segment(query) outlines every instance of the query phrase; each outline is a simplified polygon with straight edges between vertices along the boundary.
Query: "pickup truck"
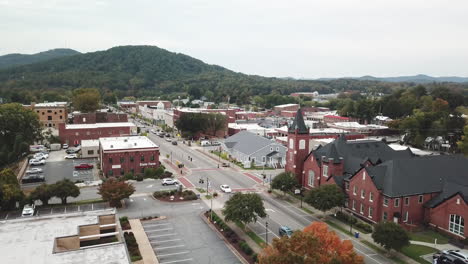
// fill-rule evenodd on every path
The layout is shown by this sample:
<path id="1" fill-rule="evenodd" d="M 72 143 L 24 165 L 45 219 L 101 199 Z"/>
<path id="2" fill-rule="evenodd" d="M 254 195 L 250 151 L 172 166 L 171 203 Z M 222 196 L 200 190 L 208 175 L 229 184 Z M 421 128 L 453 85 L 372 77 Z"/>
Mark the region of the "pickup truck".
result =
<path id="1" fill-rule="evenodd" d="M 82 163 L 83 164 L 75 165 L 74 168 L 78 170 L 83 170 L 92 169 L 94 166 L 92 164 Z"/>

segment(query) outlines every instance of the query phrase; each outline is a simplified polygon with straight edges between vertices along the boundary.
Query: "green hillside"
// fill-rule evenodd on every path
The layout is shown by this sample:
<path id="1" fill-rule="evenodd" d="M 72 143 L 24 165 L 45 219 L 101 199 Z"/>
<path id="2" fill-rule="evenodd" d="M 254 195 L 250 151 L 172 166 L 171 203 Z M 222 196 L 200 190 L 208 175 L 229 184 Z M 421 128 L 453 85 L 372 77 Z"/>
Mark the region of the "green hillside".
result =
<path id="1" fill-rule="evenodd" d="M 58 91 L 60 95 L 67 96 L 72 89 L 83 87 L 88 88 L 98 88 L 104 93 L 114 93 L 119 99 L 125 96 L 174 98 L 178 95 L 190 94 L 194 97 L 205 96 L 210 100 L 217 101 L 225 101 L 228 95 L 232 102 L 242 104 L 249 103 L 254 95 L 285 94 L 300 91 L 317 91 L 321 93 L 329 93 L 347 90 L 355 90 L 387 93 L 396 88 L 405 88 L 412 85 L 404 83 L 389 83 L 367 80 L 338 79 L 334 80 L 300 80 L 262 77 L 234 72 L 219 66 L 207 64 L 199 60 L 183 54 L 171 52 L 154 46 L 122 46 L 112 48 L 108 50 L 58 58 L 42 62 L 0 70 L 0 96 L 10 101 L 24 102 L 47 99 L 54 100 L 57 96 L 50 98 L 44 96 L 49 91 Z"/>
<path id="2" fill-rule="evenodd" d="M 47 51 L 38 53 L 29 55 L 30 54 L 9 54 L 0 56 L 0 69 L 23 65 L 31 64 L 48 60 L 61 57 L 74 55 L 81 54 L 75 50 L 69 49 L 54 49 Z"/>

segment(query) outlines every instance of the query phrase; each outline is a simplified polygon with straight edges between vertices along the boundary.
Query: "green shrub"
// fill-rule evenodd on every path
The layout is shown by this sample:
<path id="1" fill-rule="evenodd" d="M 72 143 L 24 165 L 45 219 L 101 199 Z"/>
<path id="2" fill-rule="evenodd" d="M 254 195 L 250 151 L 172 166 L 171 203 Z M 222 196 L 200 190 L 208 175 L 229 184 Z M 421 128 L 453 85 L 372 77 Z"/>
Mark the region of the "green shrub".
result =
<path id="1" fill-rule="evenodd" d="M 361 229 L 366 232 L 371 233 L 372 233 L 373 230 L 371 225 L 361 222 L 357 222 L 356 224 L 356 228 L 357 227 Z"/>
<path id="2" fill-rule="evenodd" d="M 241 241 L 239 245 L 242 251 L 248 255 L 252 255 L 253 254 L 253 250 L 250 247 L 245 241 Z"/>
<path id="3" fill-rule="evenodd" d="M 138 175 L 136 178 L 137 181 L 143 181 L 143 179 L 144 179 L 142 175 Z"/>
<path id="4" fill-rule="evenodd" d="M 130 172 L 129 172 L 125 174 L 124 177 L 125 180 L 134 180 L 135 179 L 133 174 Z"/>
<path id="5" fill-rule="evenodd" d="M 122 216 L 124 217 L 120 217 L 119 219 L 122 224 L 124 223 L 128 223 L 129 221 L 127 216 Z"/>

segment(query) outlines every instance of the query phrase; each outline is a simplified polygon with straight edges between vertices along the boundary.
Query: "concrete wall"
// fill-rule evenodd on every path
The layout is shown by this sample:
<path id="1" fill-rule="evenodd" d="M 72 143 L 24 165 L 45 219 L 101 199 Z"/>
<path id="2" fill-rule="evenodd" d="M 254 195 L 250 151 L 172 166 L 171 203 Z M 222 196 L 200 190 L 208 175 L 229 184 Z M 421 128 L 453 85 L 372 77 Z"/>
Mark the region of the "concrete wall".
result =
<path id="1" fill-rule="evenodd" d="M 85 236 L 96 235 L 100 234 L 100 228 L 99 224 L 96 224 L 92 225 L 87 225 L 79 226 L 79 236 L 81 237 Z M 85 239 L 81 239 L 81 241 L 95 240 L 100 238 L 83 238 Z"/>
<path id="2" fill-rule="evenodd" d="M 67 236 L 69 237 L 64 237 L 56 238 L 55 241 L 55 245 L 54 252 L 61 252 L 66 251 L 79 249 L 80 247 L 80 240 L 78 236 Z"/>

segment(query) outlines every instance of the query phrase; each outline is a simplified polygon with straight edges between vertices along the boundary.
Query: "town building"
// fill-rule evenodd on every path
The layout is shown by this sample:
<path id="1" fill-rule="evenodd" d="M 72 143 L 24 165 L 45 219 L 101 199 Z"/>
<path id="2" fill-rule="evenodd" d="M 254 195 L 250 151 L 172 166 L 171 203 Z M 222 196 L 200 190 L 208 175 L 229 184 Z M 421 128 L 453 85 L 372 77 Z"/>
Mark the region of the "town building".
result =
<path id="1" fill-rule="evenodd" d="M 99 156 L 99 140 L 82 140 L 81 143 L 81 158 L 98 158 Z"/>
<path id="2" fill-rule="evenodd" d="M 159 147 L 148 138 L 145 136 L 132 136 L 128 137 L 105 137 L 99 139 L 100 149 L 100 162 L 103 173 L 106 177 L 118 177 L 130 173 L 137 175 L 142 174 L 146 168 L 156 168 L 160 166 L 159 155 Z"/>
<path id="3" fill-rule="evenodd" d="M 137 104 L 135 102 L 121 101 L 119 102 L 117 102 L 118 107 L 122 110 L 126 112 L 130 112 L 135 113 L 137 108 Z"/>
<path id="4" fill-rule="evenodd" d="M 275 168 L 280 168 L 284 167 L 285 163 L 286 147 L 274 141 L 247 131 L 242 131 L 228 138 L 226 138 L 222 145 L 225 151 L 229 153 L 231 158 L 243 163 L 244 167 L 249 167 L 252 163 L 256 166 L 263 166 Z"/>
<path id="5" fill-rule="evenodd" d="M 309 152 L 309 133 L 299 110 L 293 124 L 289 127 L 286 171 L 293 172 L 304 187 L 309 189 L 328 184 L 336 184 L 342 188 L 347 197 L 345 206 L 349 212 L 369 222 L 393 221 L 408 229 L 413 229 L 426 223 L 460 239 L 466 238 L 467 234 L 464 228 L 464 221 L 468 216 L 468 159 L 461 156 L 450 155 L 430 156 L 418 157 L 408 148 L 401 150 L 395 150 L 382 141 L 372 140 L 347 140 L 344 135 L 325 145 Z"/>
<path id="6" fill-rule="evenodd" d="M 102 137 L 113 137 L 122 136 L 137 135 L 137 127 L 133 123 L 129 122 L 120 122 L 118 123 L 106 123 L 84 124 L 65 124 L 63 123 L 59 125 L 59 136 L 61 143 L 65 143 L 71 145 L 80 145 L 82 140 L 94 140 L 98 139 Z"/>
<path id="7" fill-rule="evenodd" d="M 58 128 L 59 124 L 66 123 L 67 119 L 67 102 L 47 102 L 43 103 L 30 103 L 32 104 L 23 106 L 32 110 L 38 114 L 39 120 L 45 127 Z"/>
<path id="8" fill-rule="evenodd" d="M 282 105 L 273 106 L 275 107 L 273 109 L 275 113 L 279 114 L 283 111 L 296 111 L 300 108 L 299 105 L 300 104 L 284 104 Z"/>
<path id="9" fill-rule="evenodd" d="M 291 93 L 290 96 L 295 97 L 311 97 L 311 98 L 319 96 L 319 93 L 316 91 L 312 92 L 299 92 Z"/>
<path id="10" fill-rule="evenodd" d="M 33 263 L 40 264 L 63 264 L 86 263 L 117 264 L 129 264 L 131 261 L 121 232 L 121 228 L 114 209 L 83 211 L 72 213 L 44 215 L 26 218 L 12 219 L 2 222 L 0 229 L 2 245 L 0 251 L 2 263 L 15 264 Z"/>
<path id="11" fill-rule="evenodd" d="M 105 123 L 109 123 L 128 122 L 128 117 L 126 113 L 103 112 L 94 112 L 90 113 L 73 113 L 73 117 L 72 122 L 74 124 L 86 124 Z"/>
<path id="12" fill-rule="evenodd" d="M 168 109 L 172 107 L 172 103 L 170 101 L 160 100 L 146 100 L 144 101 L 138 101 L 136 102 L 138 111 L 139 111 L 143 108 L 148 107 L 153 107 L 155 108 L 159 106 L 163 108 L 164 109 Z"/>

